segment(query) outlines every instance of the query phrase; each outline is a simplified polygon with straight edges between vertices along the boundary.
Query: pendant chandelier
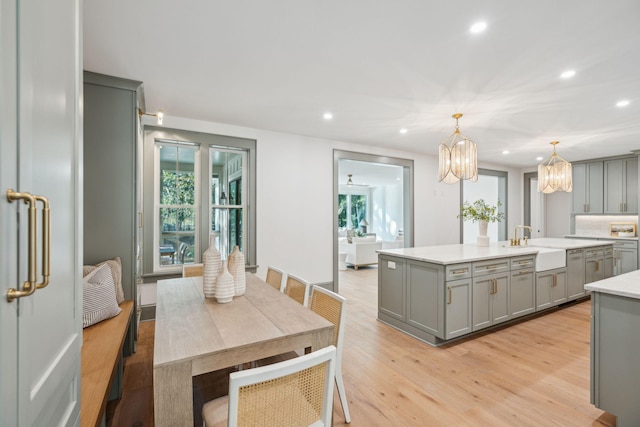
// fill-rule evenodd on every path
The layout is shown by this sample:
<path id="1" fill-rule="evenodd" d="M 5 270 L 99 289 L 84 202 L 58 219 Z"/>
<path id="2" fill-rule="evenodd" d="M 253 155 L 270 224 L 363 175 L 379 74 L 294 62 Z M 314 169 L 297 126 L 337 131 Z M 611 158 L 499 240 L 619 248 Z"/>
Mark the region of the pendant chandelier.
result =
<path id="1" fill-rule="evenodd" d="M 557 191 L 572 192 L 572 165 L 556 154 L 556 145 L 560 143 L 556 141 L 550 143 L 553 145 L 553 153 L 549 159 L 541 163 L 538 167 L 538 191 L 547 194 Z"/>
<path id="2" fill-rule="evenodd" d="M 461 180 L 469 180 L 475 183 L 478 179 L 477 156 L 476 144 L 461 133 L 459 129 L 458 121 L 463 114 L 458 113 L 451 116 L 456 120 L 455 132 L 450 136 L 439 143 L 439 180 L 449 184 L 453 184 Z"/>

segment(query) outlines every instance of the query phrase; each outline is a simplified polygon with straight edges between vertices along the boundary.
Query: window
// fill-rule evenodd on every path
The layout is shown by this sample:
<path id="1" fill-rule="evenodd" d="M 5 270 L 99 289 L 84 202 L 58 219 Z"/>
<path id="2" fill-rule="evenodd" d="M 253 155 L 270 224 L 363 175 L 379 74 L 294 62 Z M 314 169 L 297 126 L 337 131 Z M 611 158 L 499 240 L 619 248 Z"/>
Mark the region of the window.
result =
<path id="1" fill-rule="evenodd" d="M 367 196 L 363 194 L 338 194 L 338 228 L 354 229 L 358 228 L 362 220 L 365 220 L 367 216 Z"/>
<path id="2" fill-rule="evenodd" d="M 160 273 L 175 273 L 181 270 L 183 264 L 201 263 L 201 254 L 208 247 L 211 234 L 218 250 L 230 252 L 236 244 L 244 254 L 248 266 L 255 263 L 255 141 L 251 140 L 147 126 L 145 130 L 144 149 L 144 181 L 143 188 L 144 210 L 144 224 L 154 224 L 143 229 L 143 274 Z"/>
<path id="3" fill-rule="evenodd" d="M 496 205 L 499 198 L 502 204 L 501 209 L 505 214 L 505 220 L 498 223 L 490 223 L 488 229 L 488 236 L 492 242 L 507 240 L 507 221 L 506 217 L 508 201 L 507 198 L 507 172 L 484 169 L 478 169 L 478 182 L 461 181 L 462 189 L 460 207 L 466 201 L 473 202 L 479 199 L 484 199 L 489 205 Z M 478 224 L 469 221 L 465 222 L 461 216 L 461 243 L 476 243 L 479 233 Z"/>

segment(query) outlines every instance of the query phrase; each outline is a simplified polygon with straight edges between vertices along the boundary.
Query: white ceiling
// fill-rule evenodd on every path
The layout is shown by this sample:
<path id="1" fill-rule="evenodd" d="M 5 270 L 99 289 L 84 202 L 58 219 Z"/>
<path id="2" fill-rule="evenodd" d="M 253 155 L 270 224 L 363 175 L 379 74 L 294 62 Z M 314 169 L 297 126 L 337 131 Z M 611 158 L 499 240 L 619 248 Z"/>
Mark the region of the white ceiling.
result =
<path id="1" fill-rule="evenodd" d="M 175 116 L 393 148 L 419 153 L 437 154 L 437 144 L 454 130 L 452 114 L 461 111 L 460 130 L 478 144 L 478 160 L 532 169 L 538 162 L 535 157 L 551 155 L 550 141 L 559 140 L 558 153 L 569 161 L 623 154 L 640 147 L 640 0 L 441 1 L 295 0 L 212 0 L 112 0 L 84 2 L 84 66 L 86 70 L 144 81 L 147 111 L 163 110 L 166 117 Z M 486 32 L 472 35 L 468 28 L 479 20 L 488 24 Z M 568 68 L 576 71 L 575 77 L 565 81 L 558 76 Z M 621 98 L 632 101 L 626 109 L 614 106 Z M 331 110 L 334 120 L 323 120 L 322 115 Z"/>

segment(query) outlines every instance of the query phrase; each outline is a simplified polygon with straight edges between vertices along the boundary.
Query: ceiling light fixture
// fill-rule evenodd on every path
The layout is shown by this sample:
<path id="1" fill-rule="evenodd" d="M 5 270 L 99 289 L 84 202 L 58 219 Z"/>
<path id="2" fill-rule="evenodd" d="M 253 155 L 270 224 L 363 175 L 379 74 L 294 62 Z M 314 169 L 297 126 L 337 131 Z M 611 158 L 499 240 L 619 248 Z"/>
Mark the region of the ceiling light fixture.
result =
<path id="1" fill-rule="evenodd" d="M 568 70 L 564 72 L 559 76 L 563 79 L 568 79 L 574 77 L 576 73 L 574 70 Z"/>
<path id="2" fill-rule="evenodd" d="M 509 151 L 507 150 L 505 150 L 501 153 L 504 155 L 509 154 Z"/>
<path id="3" fill-rule="evenodd" d="M 138 109 L 138 113 L 139 117 L 142 117 L 143 115 L 155 117 L 157 118 L 157 124 L 159 125 L 163 125 L 163 122 L 164 114 L 162 110 L 158 110 L 156 114 L 153 114 L 145 112 L 140 109 Z"/>
<path id="4" fill-rule="evenodd" d="M 454 133 L 440 142 L 439 147 L 439 177 L 438 181 L 443 181 L 448 184 L 453 184 L 461 180 L 469 180 L 475 183 L 478 179 L 477 156 L 476 144 L 461 133 L 459 129 L 458 121 L 464 114 L 457 113 L 451 116 L 456 120 L 456 124 Z"/>
<path id="5" fill-rule="evenodd" d="M 555 141 L 550 143 L 554 146 L 552 156 L 547 160 L 542 162 L 538 167 L 538 191 L 547 194 L 557 191 L 572 192 L 572 167 L 570 163 L 556 154 L 556 146 L 559 142 Z"/>
<path id="6" fill-rule="evenodd" d="M 487 27 L 487 24 L 484 22 L 479 22 L 477 23 L 476 23 L 470 27 L 470 32 L 475 34 L 483 32 Z"/>
<path id="7" fill-rule="evenodd" d="M 621 100 L 616 103 L 616 106 L 622 108 L 620 107 L 625 107 L 629 105 L 630 103 L 630 101 L 628 100 Z"/>
<path id="8" fill-rule="evenodd" d="M 403 128 L 398 131 L 402 134 L 405 134 L 409 131 L 405 128 Z"/>
<path id="9" fill-rule="evenodd" d="M 352 185 L 353 187 L 352 175 L 353 174 L 348 174 L 347 186 L 351 187 Z"/>
<path id="10" fill-rule="evenodd" d="M 333 114 L 329 112 L 325 112 L 327 113 L 324 113 L 323 118 L 326 120 L 331 120 L 333 118 Z"/>

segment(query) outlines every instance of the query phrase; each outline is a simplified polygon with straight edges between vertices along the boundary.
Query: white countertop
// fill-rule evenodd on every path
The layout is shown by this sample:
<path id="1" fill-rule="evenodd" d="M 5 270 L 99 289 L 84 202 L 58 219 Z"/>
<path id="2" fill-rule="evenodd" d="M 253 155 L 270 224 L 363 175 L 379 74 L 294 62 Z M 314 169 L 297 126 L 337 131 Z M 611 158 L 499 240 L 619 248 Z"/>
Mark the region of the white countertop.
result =
<path id="1" fill-rule="evenodd" d="M 571 234 L 563 236 L 567 238 L 584 239 L 595 239 L 618 240 L 627 240 L 638 241 L 639 237 L 622 237 L 618 236 L 600 235 L 595 235 L 575 234 Z"/>
<path id="2" fill-rule="evenodd" d="M 525 255 L 536 254 L 546 248 L 561 249 L 570 249 L 600 246 L 614 243 L 605 241 L 593 240 L 552 238 L 529 239 L 530 244 L 526 246 L 514 247 L 509 246 L 509 242 L 493 242 L 487 247 L 482 247 L 475 244 L 460 244 L 420 247 L 377 250 L 378 253 L 391 255 L 414 260 L 446 265 L 451 264 Z"/>
<path id="3" fill-rule="evenodd" d="M 584 288 L 589 291 L 606 293 L 621 296 L 637 299 L 640 299 L 640 270 L 636 270 L 631 272 L 612 277 L 585 285 Z"/>

